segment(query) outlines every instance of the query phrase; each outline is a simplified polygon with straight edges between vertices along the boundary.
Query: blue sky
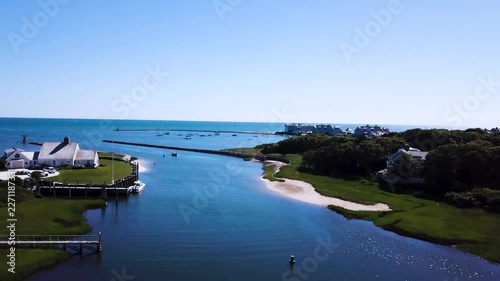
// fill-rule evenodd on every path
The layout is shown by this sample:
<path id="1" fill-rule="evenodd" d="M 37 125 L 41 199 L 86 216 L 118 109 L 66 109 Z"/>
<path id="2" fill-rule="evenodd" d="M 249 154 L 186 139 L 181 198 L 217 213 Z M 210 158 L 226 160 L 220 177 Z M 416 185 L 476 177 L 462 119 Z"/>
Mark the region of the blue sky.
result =
<path id="1" fill-rule="evenodd" d="M 486 127 L 498 126 L 500 122 L 500 2 L 494 0 L 476 1 L 431 1 L 272 0 L 202 0 L 138 1 L 54 0 L 32 1 L 0 0 L 0 80 L 3 103 L 1 116 L 16 117 L 39 117 L 234 121 L 360 123 Z M 23 105 L 5 106 L 18 98 Z"/>

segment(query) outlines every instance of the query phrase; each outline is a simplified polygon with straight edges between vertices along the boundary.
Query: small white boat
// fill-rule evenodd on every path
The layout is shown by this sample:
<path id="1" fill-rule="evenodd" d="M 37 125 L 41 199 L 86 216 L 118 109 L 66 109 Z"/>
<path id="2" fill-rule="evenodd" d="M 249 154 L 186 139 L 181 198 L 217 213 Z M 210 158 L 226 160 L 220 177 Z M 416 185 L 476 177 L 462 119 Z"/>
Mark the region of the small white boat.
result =
<path id="1" fill-rule="evenodd" d="M 139 181 L 135 181 L 133 185 L 128 188 L 130 193 L 139 193 L 144 189 L 145 185 L 146 184 L 142 182 L 138 180 Z"/>

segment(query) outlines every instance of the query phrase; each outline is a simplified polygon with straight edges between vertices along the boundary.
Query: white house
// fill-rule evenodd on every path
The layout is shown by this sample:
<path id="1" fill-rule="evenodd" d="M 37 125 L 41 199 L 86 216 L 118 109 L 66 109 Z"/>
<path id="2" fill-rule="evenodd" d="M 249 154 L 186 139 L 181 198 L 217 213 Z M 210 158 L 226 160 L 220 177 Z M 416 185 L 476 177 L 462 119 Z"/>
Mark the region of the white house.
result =
<path id="1" fill-rule="evenodd" d="M 24 150 L 16 149 L 15 148 L 4 151 L 4 156 L 6 159 L 6 168 L 14 169 L 17 168 L 30 168 L 36 166 L 51 166 L 55 167 L 64 166 L 71 166 L 78 164 L 97 167 L 99 164 L 99 159 L 97 151 L 93 150 L 86 150 L 80 149 L 79 144 L 75 142 L 71 142 L 69 137 L 65 137 L 63 142 L 44 142 L 39 152 L 25 152 Z"/>
<path id="2" fill-rule="evenodd" d="M 27 152 L 21 149 L 13 148 L 4 151 L 4 158 L 6 159 L 5 164 L 6 168 L 11 169 L 26 168 L 31 167 L 37 165 L 36 160 L 38 156 L 38 152 Z"/>
<path id="3" fill-rule="evenodd" d="M 407 154 L 411 156 L 415 159 L 424 162 L 428 153 L 429 152 L 424 152 L 419 150 L 419 149 L 408 146 L 410 145 L 405 145 L 405 147 L 400 149 L 394 154 L 389 157 L 387 161 L 387 168 L 390 169 L 394 167 L 395 160 L 401 156 L 403 154 Z"/>

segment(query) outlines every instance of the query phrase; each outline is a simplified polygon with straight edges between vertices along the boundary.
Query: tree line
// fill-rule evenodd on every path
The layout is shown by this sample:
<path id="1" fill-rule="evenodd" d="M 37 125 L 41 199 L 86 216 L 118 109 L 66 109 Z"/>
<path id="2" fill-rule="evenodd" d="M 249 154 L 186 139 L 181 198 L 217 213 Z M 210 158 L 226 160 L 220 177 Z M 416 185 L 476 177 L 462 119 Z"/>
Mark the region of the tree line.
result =
<path id="1" fill-rule="evenodd" d="M 381 137 L 373 138 L 346 136 L 330 136 L 322 134 L 312 134 L 288 139 L 275 144 L 268 144 L 260 146 L 262 153 L 297 154 L 303 155 L 303 159 L 299 166 L 301 170 L 332 176 L 343 176 L 348 175 L 364 177 L 372 176 L 377 172 L 386 168 L 388 157 L 392 155 L 407 144 L 420 150 L 429 152 L 423 162 L 414 159 L 410 156 L 405 154 L 397 159 L 393 173 L 399 174 L 404 177 L 408 176 L 424 178 L 425 183 L 422 189 L 434 196 L 445 199 L 454 204 L 461 207 L 482 206 L 487 208 L 500 210 L 500 133 L 487 133 L 480 129 L 456 130 L 434 129 L 429 130 L 419 129 L 414 129 L 399 133 L 392 133 Z"/>

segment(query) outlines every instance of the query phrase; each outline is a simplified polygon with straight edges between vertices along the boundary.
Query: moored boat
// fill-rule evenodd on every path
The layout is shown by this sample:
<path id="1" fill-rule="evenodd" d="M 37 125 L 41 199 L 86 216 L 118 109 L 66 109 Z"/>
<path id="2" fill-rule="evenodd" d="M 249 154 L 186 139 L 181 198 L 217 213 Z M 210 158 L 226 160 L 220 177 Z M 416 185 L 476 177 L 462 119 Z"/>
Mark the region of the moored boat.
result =
<path id="1" fill-rule="evenodd" d="M 144 189 L 145 185 L 146 184 L 141 181 L 137 180 L 138 181 L 135 181 L 133 185 L 128 188 L 129 192 L 132 193 L 139 193 Z"/>

